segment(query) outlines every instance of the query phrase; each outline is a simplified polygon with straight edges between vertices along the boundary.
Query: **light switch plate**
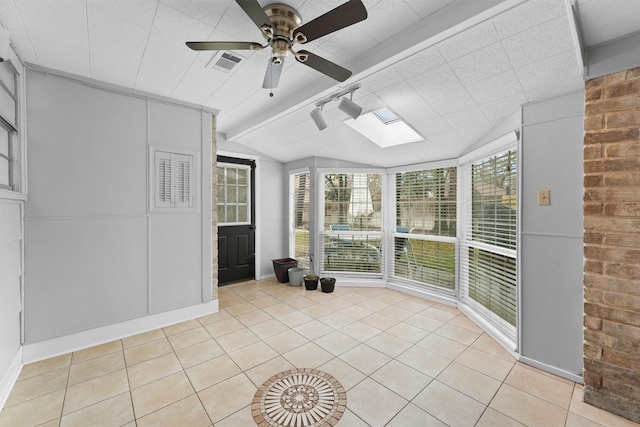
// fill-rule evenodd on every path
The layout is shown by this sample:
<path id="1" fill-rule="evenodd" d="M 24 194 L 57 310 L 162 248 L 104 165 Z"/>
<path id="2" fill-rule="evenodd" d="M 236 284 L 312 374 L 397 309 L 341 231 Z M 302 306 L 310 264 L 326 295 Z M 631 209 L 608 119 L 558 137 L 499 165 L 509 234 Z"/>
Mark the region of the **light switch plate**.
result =
<path id="1" fill-rule="evenodd" d="M 550 204 L 550 191 L 549 189 L 546 189 L 542 190 L 538 190 L 538 205 L 541 206 L 549 206 Z"/>

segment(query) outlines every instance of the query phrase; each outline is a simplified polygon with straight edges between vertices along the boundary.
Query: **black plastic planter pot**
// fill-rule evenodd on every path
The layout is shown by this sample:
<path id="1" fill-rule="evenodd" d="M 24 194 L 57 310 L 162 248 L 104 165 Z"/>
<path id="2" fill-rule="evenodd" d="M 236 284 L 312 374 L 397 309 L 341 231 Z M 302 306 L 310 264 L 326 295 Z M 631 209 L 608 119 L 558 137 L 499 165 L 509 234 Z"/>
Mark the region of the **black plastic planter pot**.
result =
<path id="1" fill-rule="evenodd" d="M 329 293 L 333 292 L 334 291 L 336 279 L 334 278 L 321 278 L 320 280 L 321 288 L 322 292 Z"/>
<path id="2" fill-rule="evenodd" d="M 318 282 L 319 280 L 317 277 L 312 279 L 306 278 L 305 276 L 304 281 L 304 282 L 306 290 L 316 290 L 318 286 Z"/>

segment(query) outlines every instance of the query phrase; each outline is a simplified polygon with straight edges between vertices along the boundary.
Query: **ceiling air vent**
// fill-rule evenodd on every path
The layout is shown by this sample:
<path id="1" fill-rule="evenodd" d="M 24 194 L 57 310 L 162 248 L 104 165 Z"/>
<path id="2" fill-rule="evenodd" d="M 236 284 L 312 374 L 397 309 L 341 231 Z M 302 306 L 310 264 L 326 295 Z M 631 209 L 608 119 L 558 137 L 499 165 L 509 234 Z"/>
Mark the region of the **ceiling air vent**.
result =
<path id="1" fill-rule="evenodd" d="M 229 52 L 222 52 L 221 55 L 215 55 L 209 63 L 212 69 L 228 73 L 235 67 L 239 64 L 242 58 L 233 54 Z"/>

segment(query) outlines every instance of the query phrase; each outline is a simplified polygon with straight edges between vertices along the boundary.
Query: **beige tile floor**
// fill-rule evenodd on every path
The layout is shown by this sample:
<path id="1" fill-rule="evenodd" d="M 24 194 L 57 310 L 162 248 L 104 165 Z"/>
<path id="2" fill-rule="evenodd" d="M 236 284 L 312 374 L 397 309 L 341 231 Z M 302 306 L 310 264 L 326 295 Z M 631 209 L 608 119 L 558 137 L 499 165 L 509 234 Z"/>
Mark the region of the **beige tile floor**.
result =
<path id="1" fill-rule="evenodd" d="M 337 287 L 332 295 L 267 280 L 220 287 L 220 311 L 218 313 L 25 366 L 0 416 L 0 427 L 57 426 L 141 426 L 238 427 L 254 425 L 249 406 L 258 386 L 275 373 L 298 367 L 316 368 L 334 375 L 347 391 L 347 409 L 338 426 L 572 426 L 627 426 L 638 425 L 582 403 L 582 386 L 517 362 L 457 309 L 386 289 Z"/>

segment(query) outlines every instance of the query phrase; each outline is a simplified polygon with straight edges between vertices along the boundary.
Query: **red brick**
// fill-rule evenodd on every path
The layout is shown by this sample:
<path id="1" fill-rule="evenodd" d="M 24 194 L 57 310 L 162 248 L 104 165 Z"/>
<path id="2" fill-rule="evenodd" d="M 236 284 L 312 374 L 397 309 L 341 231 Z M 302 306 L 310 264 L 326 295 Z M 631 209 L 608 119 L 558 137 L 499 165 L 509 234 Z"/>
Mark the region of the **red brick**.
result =
<path id="1" fill-rule="evenodd" d="M 592 145 L 584 146 L 583 155 L 584 159 L 586 160 L 599 159 L 603 157 L 603 154 L 602 145 L 594 144 Z"/>
<path id="2" fill-rule="evenodd" d="M 638 402 L 640 405 L 640 391 L 633 386 L 621 381 L 615 381 L 605 377 L 603 381 L 602 389 L 610 392 L 615 395 L 621 395 L 630 400 Z"/>
<path id="3" fill-rule="evenodd" d="M 613 143 L 625 141 L 633 141 L 640 138 L 640 129 L 636 128 L 630 129 L 615 129 L 600 131 L 595 131 L 585 132 L 584 139 L 585 144 L 609 143 Z"/>
<path id="4" fill-rule="evenodd" d="M 604 76 L 603 86 L 609 87 L 617 84 L 621 82 L 624 82 L 626 74 L 627 73 L 623 71 L 623 72 L 614 73 L 610 74 Z"/>
<path id="5" fill-rule="evenodd" d="M 640 125 L 640 111 L 627 111 L 616 113 L 606 115 L 606 125 L 608 129 L 615 128 L 620 128 L 631 127 Z M 594 120 L 597 124 L 597 120 L 601 116 L 590 116 L 597 119 Z M 586 124 L 588 119 L 585 119 L 585 129 L 587 129 Z M 597 126 L 592 129 L 599 129 Z"/>
<path id="6" fill-rule="evenodd" d="M 584 382 L 585 386 L 591 386 L 600 388 L 602 385 L 602 376 L 597 372 L 592 371 L 594 370 L 585 370 L 584 375 Z"/>
<path id="7" fill-rule="evenodd" d="M 607 216 L 627 216 L 625 217 L 634 216 L 640 216 L 640 203 L 619 203 L 617 204 L 606 204 L 604 208 L 604 214 Z"/>
<path id="8" fill-rule="evenodd" d="M 600 304 L 603 302 L 604 292 L 595 288 L 587 288 L 585 289 L 584 290 L 584 297 L 585 301 L 596 304 Z"/>
<path id="9" fill-rule="evenodd" d="M 610 337 L 617 337 L 630 338 L 636 340 L 640 340 L 640 327 L 628 325 L 607 320 L 603 320 L 603 333 Z"/>
<path id="10" fill-rule="evenodd" d="M 583 197 L 585 203 L 590 202 L 600 202 L 605 200 L 605 194 L 606 194 L 604 189 L 592 188 L 587 188 L 589 189 L 585 189 Z"/>
<path id="11" fill-rule="evenodd" d="M 614 307 L 589 302 L 584 305 L 585 317 L 588 316 L 589 318 L 607 320 L 634 326 L 640 326 L 640 312 L 625 310 Z M 622 344 L 619 339 L 613 347 L 618 347 Z M 624 342 L 625 347 L 629 346 L 628 342 Z M 640 340 L 636 343 L 640 346 Z M 602 328 L 602 324 L 600 324 L 600 329 Z M 590 328 L 596 330 L 598 329 L 592 328 Z"/>
<path id="12" fill-rule="evenodd" d="M 604 95 L 605 98 L 609 98 L 620 97 L 631 95 L 637 95 L 640 91 L 640 81 L 636 80 L 629 81 L 624 81 L 619 83 L 613 84 L 605 88 Z"/>
<path id="13" fill-rule="evenodd" d="M 619 349 L 623 351 L 628 352 L 635 354 L 640 354 L 640 341 L 635 340 L 631 340 L 622 338 L 623 339 L 619 339 L 617 344 L 615 348 Z"/>
<path id="14" fill-rule="evenodd" d="M 588 90 L 596 88 L 601 88 L 603 85 L 605 80 L 604 77 L 599 77 L 586 81 L 585 84 L 585 89 Z"/>
<path id="15" fill-rule="evenodd" d="M 640 312 L 640 296 L 635 296 L 619 293 L 614 293 L 608 292 L 604 294 L 604 299 L 603 303 L 608 306 L 625 310 L 634 311 Z"/>
<path id="16" fill-rule="evenodd" d="M 599 331 L 593 331 L 588 329 L 584 331 L 584 341 L 592 343 L 597 344 L 603 347 L 608 347 L 612 348 L 616 346 L 618 342 L 617 338 L 615 337 Z"/>
<path id="17" fill-rule="evenodd" d="M 607 245 L 615 246 L 619 246 L 640 248 L 640 233 L 607 233 L 603 235 L 601 234 L 602 238 L 601 242 Z M 590 243 L 596 243 L 595 241 Z"/>
<path id="18" fill-rule="evenodd" d="M 598 187 L 602 186 L 604 180 L 602 175 L 585 175 L 584 178 L 584 187 Z"/>
<path id="19" fill-rule="evenodd" d="M 583 207 L 583 211 L 584 215 L 602 215 L 603 213 L 603 204 L 601 203 L 585 203 Z"/>
<path id="20" fill-rule="evenodd" d="M 626 233 L 636 230 L 640 230 L 640 219 L 623 217 L 613 217 L 589 216 L 584 218 L 584 229 L 590 231 L 619 232 Z"/>
<path id="21" fill-rule="evenodd" d="M 629 249 L 613 247 L 614 248 L 589 245 L 586 245 L 584 249 L 584 254 L 587 259 L 592 260 L 596 260 L 606 262 L 636 264 L 640 264 L 640 249 Z"/>
<path id="22" fill-rule="evenodd" d="M 635 157 L 640 156 L 640 141 L 629 141 L 631 142 L 618 143 L 607 145 L 605 148 L 605 155 L 607 158 L 620 157 Z"/>
<path id="23" fill-rule="evenodd" d="M 585 99 L 588 102 L 602 99 L 603 95 L 603 90 L 600 86 L 595 88 L 589 89 L 586 90 Z"/>
<path id="24" fill-rule="evenodd" d="M 602 320 L 603 319 L 586 315 L 585 315 L 583 319 L 584 326 L 589 329 L 594 330 L 601 330 L 602 326 Z"/>
<path id="25" fill-rule="evenodd" d="M 592 160 L 586 161 L 585 159 L 584 166 L 584 172 L 588 174 L 591 173 L 600 173 L 606 171 L 606 166 L 605 161 L 601 160 Z"/>
<path id="26" fill-rule="evenodd" d="M 583 239 L 585 244 L 586 243 L 593 243 L 597 244 L 603 242 L 604 236 L 602 233 L 590 232 L 586 232 Z"/>
<path id="27" fill-rule="evenodd" d="M 633 187 L 605 187 L 604 194 L 604 202 L 621 202 L 625 203 L 640 202 L 640 192 L 637 188 Z M 640 163 L 640 158 L 638 160 Z"/>
<path id="28" fill-rule="evenodd" d="M 603 349 L 603 355 L 602 359 L 606 362 L 619 367 L 633 371 L 640 372 L 640 357 L 635 356 L 619 350 L 607 348 Z"/>
<path id="29" fill-rule="evenodd" d="M 600 101 L 596 101 L 587 103 L 585 110 L 586 115 L 602 114 L 620 111 L 631 110 L 640 108 L 640 97 L 636 96 L 629 96 L 631 97 L 614 98 Z"/>
<path id="30" fill-rule="evenodd" d="M 605 186 L 640 186 L 640 172 L 617 172 L 613 173 L 608 173 L 603 177 Z"/>
<path id="31" fill-rule="evenodd" d="M 599 261 L 589 260 L 585 262 L 584 267 L 584 272 L 589 273 L 601 274 L 603 271 L 603 263 Z"/>
<path id="32" fill-rule="evenodd" d="M 583 348 L 584 356 L 589 358 L 592 359 L 601 359 L 603 352 L 603 351 L 602 347 L 586 342 L 585 342 L 583 346 Z"/>
<path id="33" fill-rule="evenodd" d="M 640 295 L 640 288 L 635 280 L 607 277 L 596 274 L 587 273 L 585 275 L 585 286 L 599 289 L 605 292 L 611 292 L 626 293 L 630 295 Z M 599 317 L 603 317 L 603 315 L 596 315 Z M 589 279 L 586 280 L 588 275 Z M 639 317 L 640 313 L 638 313 Z"/>
<path id="34" fill-rule="evenodd" d="M 626 279 L 632 279 L 636 280 L 640 279 L 640 265 L 631 265 L 611 263 L 612 264 L 605 264 L 605 270 L 604 275 L 608 276 Z"/>
<path id="35" fill-rule="evenodd" d="M 605 120 L 604 115 L 596 115 L 592 116 L 586 116 L 584 120 L 584 129 L 587 130 L 598 130 L 603 129 L 605 124 Z"/>
<path id="36" fill-rule="evenodd" d="M 640 78 L 640 67 L 638 67 L 633 69 L 627 70 L 627 72 L 625 78 L 627 80 L 631 80 L 635 79 Z"/>

